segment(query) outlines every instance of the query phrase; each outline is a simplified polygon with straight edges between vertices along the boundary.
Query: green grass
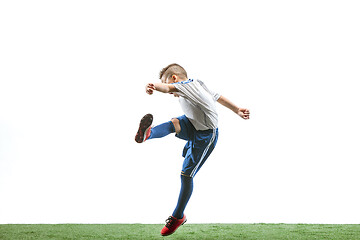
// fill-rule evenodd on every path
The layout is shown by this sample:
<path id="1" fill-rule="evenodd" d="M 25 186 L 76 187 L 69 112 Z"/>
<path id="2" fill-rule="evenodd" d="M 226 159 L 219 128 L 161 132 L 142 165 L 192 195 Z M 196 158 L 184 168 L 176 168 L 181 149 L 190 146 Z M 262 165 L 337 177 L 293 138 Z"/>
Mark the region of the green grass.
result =
<path id="1" fill-rule="evenodd" d="M 8 224 L 4 225 L 0 225 L 0 240 L 68 240 L 72 239 L 91 240 L 97 239 L 102 240 L 129 239 L 144 239 L 148 240 L 155 239 L 180 239 L 193 240 L 217 239 L 221 240 L 230 239 L 262 239 L 266 240 L 287 239 L 301 239 L 305 240 L 314 239 L 336 239 L 343 240 L 360 239 L 360 225 L 348 224 L 350 225 L 304 224 L 186 224 L 178 229 L 173 235 L 166 237 L 160 236 L 160 231 L 163 225 L 155 224 L 54 224 L 36 224 L 32 225 L 24 224 Z"/>

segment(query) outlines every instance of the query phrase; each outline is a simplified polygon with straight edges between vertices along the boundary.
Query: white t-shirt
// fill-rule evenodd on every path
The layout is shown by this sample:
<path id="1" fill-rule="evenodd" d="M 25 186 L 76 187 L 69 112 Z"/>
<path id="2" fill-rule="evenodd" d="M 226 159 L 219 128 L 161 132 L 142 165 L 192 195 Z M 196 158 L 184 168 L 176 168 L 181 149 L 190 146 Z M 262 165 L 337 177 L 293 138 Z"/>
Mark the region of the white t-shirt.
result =
<path id="1" fill-rule="evenodd" d="M 186 116 L 193 125 L 196 130 L 201 130 L 216 129 L 218 126 L 218 116 L 216 108 L 216 101 L 219 99 L 220 95 L 209 90 L 202 81 L 198 80 L 188 79 L 190 80 L 174 83 L 173 84 L 178 91 L 179 99 L 180 104 Z"/>

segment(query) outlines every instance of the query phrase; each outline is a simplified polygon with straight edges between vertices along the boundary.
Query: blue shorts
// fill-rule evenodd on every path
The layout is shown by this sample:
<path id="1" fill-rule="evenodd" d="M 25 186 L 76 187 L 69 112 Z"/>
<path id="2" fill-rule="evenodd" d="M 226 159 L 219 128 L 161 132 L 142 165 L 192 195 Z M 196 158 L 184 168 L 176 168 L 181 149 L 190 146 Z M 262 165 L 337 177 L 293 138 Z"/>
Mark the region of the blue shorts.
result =
<path id="1" fill-rule="evenodd" d="M 211 129 L 203 131 L 197 131 L 185 115 L 176 118 L 180 121 L 181 130 L 180 133 L 175 136 L 179 138 L 187 141 L 187 142 L 183 150 L 183 154 L 184 160 L 183 166 L 181 174 L 190 177 L 194 177 L 199 170 L 205 162 L 215 147 L 218 137 L 218 129 Z"/>

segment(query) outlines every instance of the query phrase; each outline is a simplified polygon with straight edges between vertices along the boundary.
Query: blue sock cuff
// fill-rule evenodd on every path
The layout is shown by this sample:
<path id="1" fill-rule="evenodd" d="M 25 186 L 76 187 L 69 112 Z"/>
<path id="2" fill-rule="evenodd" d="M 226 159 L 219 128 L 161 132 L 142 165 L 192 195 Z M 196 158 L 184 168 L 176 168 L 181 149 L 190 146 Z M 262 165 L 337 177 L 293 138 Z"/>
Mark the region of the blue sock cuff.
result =
<path id="1" fill-rule="evenodd" d="M 169 121 L 154 127 L 151 130 L 151 134 L 149 138 L 149 139 L 156 138 L 160 138 L 165 136 L 171 133 L 173 133 L 175 132 L 175 128 L 173 123 L 171 122 L 173 121 Z"/>
<path id="2" fill-rule="evenodd" d="M 169 121 L 170 126 L 172 134 L 174 131 L 175 133 L 175 127 L 172 121 Z"/>

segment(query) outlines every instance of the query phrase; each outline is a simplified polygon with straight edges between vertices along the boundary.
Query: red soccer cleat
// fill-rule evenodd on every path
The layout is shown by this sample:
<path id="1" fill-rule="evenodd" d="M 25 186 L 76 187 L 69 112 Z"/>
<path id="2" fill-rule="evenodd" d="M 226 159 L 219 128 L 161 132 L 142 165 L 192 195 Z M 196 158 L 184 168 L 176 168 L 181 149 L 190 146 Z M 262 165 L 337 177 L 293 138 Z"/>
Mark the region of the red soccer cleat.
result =
<path id="1" fill-rule="evenodd" d="M 138 143 L 141 143 L 145 141 L 150 137 L 151 131 L 151 125 L 153 121 L 153 115 L 151 114 L 146 114 L 141 120 L 139 126 L 139 128 L 135 137 L 135 141 Z"/>
<path id="2" fill-rule="evenodd" d="M 179 227 L 184 224 L 187 220 L 185 214 L 182 219 L 178 219 L 172 216 L 171 216 L 166 220 L 166 224 L 164 228 L 161 231 L 161 235 L 163 236 L 167 236 L 173 234 L 177 229 Z"/>

